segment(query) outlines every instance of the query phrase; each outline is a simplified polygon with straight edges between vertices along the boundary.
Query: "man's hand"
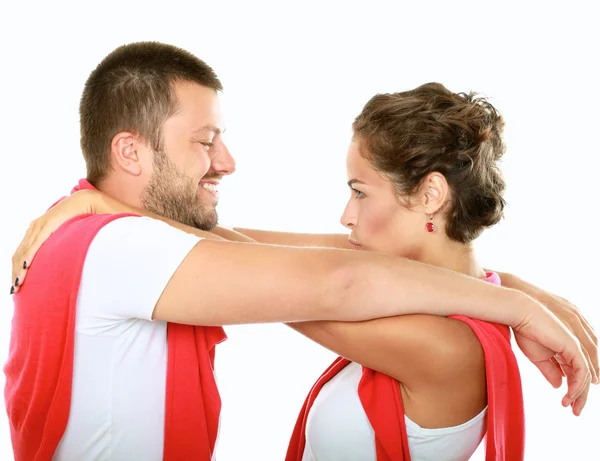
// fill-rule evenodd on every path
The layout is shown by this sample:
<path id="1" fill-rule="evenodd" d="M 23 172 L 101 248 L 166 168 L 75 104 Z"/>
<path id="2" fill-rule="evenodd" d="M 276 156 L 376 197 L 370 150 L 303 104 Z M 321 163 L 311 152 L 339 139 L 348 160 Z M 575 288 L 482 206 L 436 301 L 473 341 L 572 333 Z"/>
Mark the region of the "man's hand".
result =
<path id="1" fill-rule="evenodd" d="M 519 293 L 531 301 L 521 322 L 513 326 L 516 341 L 524 354 L 541 372 L 554 388 L 560 387 L 564 375 L 567 380 L 568 390 L 562 401 L 562 405 L 566 407 L 572 405 L 574 415 L 580 415 L 582 410 L 586 403 L 592 376 L 592 371 L 589 358 L 584 352 L 579 341 L 575 337 L 549 310 L 525 294 Z"/>
<path id="2" fill-rule="evenodd" d="M 563 377 L 567 376 L 567 381 L 573 380 L 576 372 L 573 368 L 562 360 L 559 355 L 554 354 L 550 349 L 546 348 L 515 331 L 515 338 L 518 345 L 525 356 L 536 366 L 551 385 L 555 388 L 559 388 L 562 384 Z M 574 415 L 579 416 L 586 403 L 590 385 L 590 380 L 583 386 L 584 390 L 577 395 L 573 393 L 563 397 L 562 404 L 564 407 L 571 405 Z M 569 395 L 576 395 L 573 399 Z"/>
<path id="3" fill-rule="evenodd" d="M 580 342 L 585 356 L 592 371 L 592 383 L 596 384 L 600 384 L 600 372 L 598 346 L 598 339 L 593 328 L 581 313 L 578 308 L 567 300 L 535 286 L 511 274 L 499 273 L 501 277 L 503 286 L 523 292 L 536 300 L 543 305 L 559 319 L 563 324 Z"/>
<path id="4" fill-rule="evenodd" d="M 560 320 L 580 342 L 593 374 L 592 381 L 595 384 L 600 384 L 600 374 L 598 350 L 598 339 L 592 327 L 579 311 L 576 306 L 563 298 L 548 292 L 545 292 L 534 298 L 542 304 Z"/>

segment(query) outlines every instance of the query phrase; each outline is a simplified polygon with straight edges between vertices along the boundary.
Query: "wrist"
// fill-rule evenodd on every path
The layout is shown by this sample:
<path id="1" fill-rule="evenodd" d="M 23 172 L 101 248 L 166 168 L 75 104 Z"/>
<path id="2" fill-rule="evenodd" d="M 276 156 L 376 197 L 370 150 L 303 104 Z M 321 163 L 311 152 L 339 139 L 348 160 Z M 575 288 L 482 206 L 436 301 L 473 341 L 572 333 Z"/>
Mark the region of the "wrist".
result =
<path id="1" fill-rule="evenodd" d="M 88 190 L 80 190 L 73 193 L 66 202 L 70 204 L 73 209 L 79 210 L 79 213 L 97 213 L 97 197 L 95 197 L 94 191 Z"/>
<path id="2" fill-rule="evenodd" d="M 506 324 L 512 328 L 517 328 L 529 322 L 543 307 L 543 306 L 532 297 L 524 292 L 516 289 L 508 289 L 509 293 L 508 295 L 511 299 L 507 305 L 510 306 L 507 313 L 508 316 Z"/>
<path id="3" fill-rule="evenodd" d="M 85 190 L 80 190 L 73 193 L 72 196 L 75 200 L 75 203 L 88 210 L 87 212 L 96 213 L 106 213 L 109 206 L 105 203 L 103 194 L 99 193 L 98 191 L 92 190 L 87 190 L 83 189 Z"/>

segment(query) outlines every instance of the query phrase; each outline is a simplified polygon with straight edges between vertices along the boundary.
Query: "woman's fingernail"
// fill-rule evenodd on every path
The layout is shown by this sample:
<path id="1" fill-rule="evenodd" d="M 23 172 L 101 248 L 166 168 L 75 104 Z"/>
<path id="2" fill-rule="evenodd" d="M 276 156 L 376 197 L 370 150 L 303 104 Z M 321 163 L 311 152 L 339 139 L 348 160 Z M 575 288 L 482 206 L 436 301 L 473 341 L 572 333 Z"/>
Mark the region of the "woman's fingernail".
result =
<path id="1" fill-rule="evenodd" d="M 11 286 L 10 294 L 12 295 L 14 292 L 14 286 Z"/>
<path id="2" fill-rule="evenodd" d="M 16 287 L 19 285 L 19 279 L 17 276 L 14 283 L 15 288 Z"/>
<path id="3" fill-rule="evenodd" d="M 27 264 L 25 260 L 23 263 L 23 269 L 26 269 L 27 268 Z"/>

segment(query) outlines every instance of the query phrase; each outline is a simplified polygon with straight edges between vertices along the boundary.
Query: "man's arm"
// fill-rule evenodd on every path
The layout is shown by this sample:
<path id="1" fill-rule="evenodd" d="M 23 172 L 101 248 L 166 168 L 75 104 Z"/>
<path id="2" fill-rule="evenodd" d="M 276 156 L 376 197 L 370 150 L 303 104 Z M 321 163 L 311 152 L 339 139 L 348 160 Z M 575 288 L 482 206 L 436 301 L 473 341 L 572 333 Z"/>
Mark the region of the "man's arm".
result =
<path id="1" fill-rule="evenodd" d="M 414 313 L 423 313 L 446 316 L 458 313 L 514 326 L 527 316 L 517 306 L 536 310 L 535 302 L 515 291 L 497 287 L 451 271 L 404 259 L 374 253 L 318 248 L 295 248 L 282 246 L 205 240 L 198 243 L 184 260 L 171 279 L 156 307 L 154 316 L 159 319 L 182 323 L 205 325 L 223 325 L 243 323 L 284 322 L 315 320 L 360 320 Z"/>
<path id="2" fill-rule="evenodd" d="M 281 246 L 205 240 L 198 243 L 183 261 L 164 290 L 154 312 L 154 318 L 180 323 L 205 325 L 322 320 L 338 320 L 353 321 L 415 313 L 423 313 L 443 316 L 460 314 L 514 326 L 523 321 L 527 315 L 523 308 L 530 312 L 543 308 L 529 298 L 515 291 L 497 287 L 461 274 L 409 260 L 374 253 L 318 248 L 297 248 Z"/>

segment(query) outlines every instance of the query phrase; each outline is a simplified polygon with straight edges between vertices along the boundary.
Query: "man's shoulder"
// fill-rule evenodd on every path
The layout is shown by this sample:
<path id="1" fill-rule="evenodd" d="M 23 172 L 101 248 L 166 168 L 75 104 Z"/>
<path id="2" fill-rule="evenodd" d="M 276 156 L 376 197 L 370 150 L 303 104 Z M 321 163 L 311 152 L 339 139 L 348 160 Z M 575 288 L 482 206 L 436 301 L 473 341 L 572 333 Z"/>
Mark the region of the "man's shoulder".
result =
<path id="1" fill-rule="evenodd" d="M 184 232 L 161 221 L 149 217 L 125 216 L 119 219 L 112 220 L 106 224 L 98 231 L 89 247 L 86 262 L 91 259 L 113 267 L 116 261 L 120 261 L 127 266 L 127 259 L 132 264 L 138 265 L 143 262 L 153 268 L 157 265 L 162 265 L 175 258 L 178 266 L 182 259 L 201 238 Z"/>
<path id="2" fill-rule="evenodd" d="M 110 219 L 104 224 L 98 232 L 94 240 L 107 239 L 115 243 L 121 240 L 129 241 L 131 243 L 158 245 L 169 243 L 175 244 L 180 241 L 200 240 L 200 238 L 169 225 L 159 220 L 148 217 L 135 215 L 118 215 L 116 219 Z M 117 215 L 96 215 L 100 217 L 107 216 L 113 217 Z"/>
<path id="3" fill-rule="evenodd" d="M 200 239 L 192 234 L 188 234 L 161 221 L 147 217 L 126 213 L 121 214 L 89 214 L 77 216 L 66 222 L 53 233 L 41 247 L 36 256 L 36 261 L 45 261 L 55 267 L 63 263 L 71 264 L 82 259 L 87 261 L 91 254 L 95 255 L 95 259 L 103 261 L 114 258 L 115 253 L 129 254 L 133 259 L 140 253 L 150 252 L 158 256 L 156 260 L 160 261 L 160 253 L 167 253 L 172 249 L 183 247 L 189 250 Z"/>
<path id="4" fill-rule="evenodd" d="M 57 229 L 49 239 L 47 243 L 51 246 L 72 245 L 76 243 L 90 241 L 96 236 L 99 231 L 116 221 L 136 219 L 137 216 L 127 213 L 121 214 L 84 214 L 78 215 L 66 221 Z"/>
<path id="5" fill-rule="evenodd" d="M 138 319 L 151 320 L 153 310 L 165 287 L 183 260 L 200 239 L 196 235 L 186 233 L 158 220 L 145 217 L 126 217 L 114 220 L 102 227 L 89 246 L 83 266 L 79 301 L 81 311 L 94 321 L 88 324 L 94 329 L 98 326 L 98 318 L 104 326 L 107 320 L 117 320 Z"/>

